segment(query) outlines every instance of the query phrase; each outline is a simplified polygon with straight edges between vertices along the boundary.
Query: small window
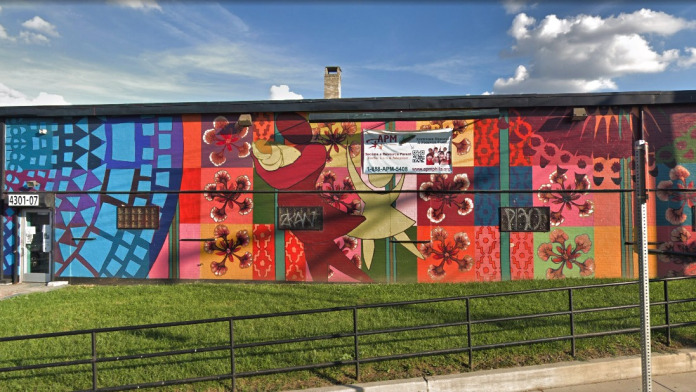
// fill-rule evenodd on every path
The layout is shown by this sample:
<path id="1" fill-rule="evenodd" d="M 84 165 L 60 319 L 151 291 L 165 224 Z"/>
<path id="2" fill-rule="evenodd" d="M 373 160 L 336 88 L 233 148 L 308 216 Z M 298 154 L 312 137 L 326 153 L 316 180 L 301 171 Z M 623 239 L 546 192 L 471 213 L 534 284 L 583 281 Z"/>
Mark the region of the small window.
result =
<path id="1" fill-rule="evenodd" d="M 117 209 L 117 229 L 159 229 L 160 206 L 144 206 L 140 207 L 132 206 L 119 206 Z"/>

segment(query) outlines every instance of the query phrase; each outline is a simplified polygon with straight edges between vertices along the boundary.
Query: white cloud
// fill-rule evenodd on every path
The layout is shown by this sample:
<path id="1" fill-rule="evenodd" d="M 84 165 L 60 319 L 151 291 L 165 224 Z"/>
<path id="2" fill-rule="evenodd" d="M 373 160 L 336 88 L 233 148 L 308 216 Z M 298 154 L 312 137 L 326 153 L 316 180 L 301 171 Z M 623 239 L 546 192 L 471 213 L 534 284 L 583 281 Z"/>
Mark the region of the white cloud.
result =
<path id="1" fill-rule="evenodd" d="M 193 48 L 166 50 L 166 51 L 143 54 L 143 59 L 148 63 L 154 64 L 171 72 L 180 72 L 184 71 L 190 73 L 201 72 L 217 74 L 221 76 L 245 78 L 245 79 L 262 81 L 268 84 L 272 84 L 279 80 L 311 80 L 313 75 L 320 78 L 323 73 L 320 69 L 291 54 L 286 54 L 284 50 L 278 47 L 259 45 L 254 45 L 241 42 L 227 42 L 220 44 L 204 44 Z"/>
<path id="2" fill-rule="evenodd" d="M 507 88 L 512 86 L 516 86 L 526 81 L 529 77 L 528 72 L 525 66 L 519 65 L 516 70 L 514 76 L 507 79 L 500 78 L 496 80 L 494 87 L 498 90 Z"/>
<path id="3" fill-rule="evenodd" d="M 108 2 L 118 5 L 122 7 L 131 8 L 146 11 L 154 10 L 161 11 L 163 10 L 156 0 L 112 0 Z"/>
<path id="4" fill-rule="evenodd" d="M 44 35 L 47 35 L 55 37 L 59 36 L 55 26 L 38 16 L 33 16 L 35 17 L 22 23 L 22 26 L 27 29 L 35 31 Z"/>
<path id="5" fill-rule="evenodd" d="M 516 15 L 508 32 L 516 41 L 511 54 L 530 58 L 529 66 L 519 66 L 513 77 L 497 79 L 494 85 L 495 93 L 566 92 L 587 92 L 619 88 L 613 78 L 634 74 L 664 72 L 669 65 L 681 63 L 691 65 L 690 60 L 681 60 L 677 49 L 667 49 L 660 53 L 654 49 L 648 39 L 654 35 L 669 36 L 683 30 L 696 28 L 696 22 L 690 21 L 661 12 L 643 9 L 632 13 L 604 18 L 596 16 L 582 15 L 566 18 L 559 18 L 555 15 L 548 15 L 540 22 L 523 13 Z M 691 51 L 691 59 L 695 58 L 696 54 Z"/>
<path id="6" fill-rule="evenodd" d="M 26 106 L 49 105 L 69 105 L 70 103 L 65 100 L 62 96 L 44 92 L 40 92 L 36 98 L 29 98 L 24 94 L 7 86 L 0 82 L 0 106 Z"/>
<path id="7" fill-rule="evenodd" d="M 503 7 L 504 7 L 507 14 L 514 14 L 519 12 L 526 8 L 526 1 L 524 0 L 503 0 Z"/>
<path id="8" fill-rule="evenodd" d="M 303 96 L 295 93 L 290 90 L 288 85 L 278 85 L 280 86 L 273 85 L 270 89 L 270 95 L 269 100 L 286 100 L 299 99 L 303 99 Z"/>
<path id="9" fill-rule="evenodd" d="M 1 24 L 0 26 L 0 39 L 4 39 L 11 40 L 14 39 L 8 35 L 5 29 Z"/>
<path id="10" fill-rule="evenodd" d="M 696 48 L 692 47 L 687 47 L 689 48 L 685 48 L 685 51 L 689 53 L 689 57 L 685 58 L 680 58 L 677 63 L 680 66 L 686 68 L 696 65 Z"/>
<path id="11" fill-rule="evenodd" d="M 523 13 L 516 15 L 513 21 L 512 25 L 508 33 L 516 39 L 521 40 L 529 37 L 529 32 L 527 29 L 528 26 L 532 25 L 537 21 L 532 17 L 530 17 Z"/>
<path id="12" fill-rule="evenodd" d="M 45 35 L 37 33 L 26 31 L 21 31 L 19 35 L 19 39 L 25 43 L 36 44 L 47 44 L 51 41 Z"/>

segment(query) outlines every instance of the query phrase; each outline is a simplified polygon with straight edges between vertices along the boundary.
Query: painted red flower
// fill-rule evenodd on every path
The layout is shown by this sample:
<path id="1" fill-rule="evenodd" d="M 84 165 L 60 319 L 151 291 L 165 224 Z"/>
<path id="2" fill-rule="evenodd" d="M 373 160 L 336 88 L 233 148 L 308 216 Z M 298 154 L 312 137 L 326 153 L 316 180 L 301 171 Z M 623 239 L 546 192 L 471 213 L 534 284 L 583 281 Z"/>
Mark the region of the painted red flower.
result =
<path id="1" fill-rule="evenodd" d="M 229 122 L 225 116 L 218 116 L 213 122 L 213 128 L 205 131 L 203 135 L 203 141 L 207 144 L 220 147 L 220 149 L 210 153 L 209 160 L 216 166 L 220 166 L 226 162 L 226 158 L 225 154 L 236 149 L 238 157 L 242 158 L 250 156 L 250 143 L 240 140 L 247 135 L 249 131 L 249 127 L 242 127 L 236 122 Z"/>
<path id="2" fill-rule="evenodd" d="M 431 232 L 431 241 L 430 241 L 419 246 L 421 253 L 427 258 L 431 258 L 439 264 L 431 264 L 428 268 L 428 273 L 432 280 L 437 280 L 441 279 L 447 274 L 443 266 L 455 263 L 460 271 L 468 271 L 475 265 L 472 256 L 460 254 L 469 247 L 470 241 L 467 234 L 463 232 L 459 232 L 455 234 L 453 240 L 448 240 L 448 234 L 446 230 L 440 227 L 436 227 Z"/>
<path id="3" fill-rule="evenodd" d="M 687 182 L 688 177 L 690 177 L 690 173 L 684 166 L 678 165 L 671 169 L 669 174 L 670 180 L 661 181 L 658 183 L 656 195 L 659 200 L 679 205 L 677 207 L 671 206 L 667 207 L 665 214 L 666 220 L 673 225 L 680 225 L 685 221 L 687 217 L 683 210 L 687 206 L 690 208 L 696 204 L 696 192 L 682 191 L 681 190 L 694 188 L 694 181 Z"/>
<path id="4" fill-rule="evenodd" d="M 233 183 L 228 172 L 224 170 L 220 170 L 215 175 L 214 182 L 206 185 L 204 189 L 204 196 L 206 200 L 215 202 L 217 204 L 212 207 L 210 215 L 215 222 L 222 222 L 227 218 L 228 208 L 233 211 L 235 204 L 238 208 L 239 215 L 247 215 L 253 208 L 253 201 L 249 197 L 242 199 L 243 192 L 251 189 L 251 182 L 246 175 L 239 175 Z"/>
<path id="5" fill-rule="evenodd" d="M 230 238 L 230 232 L 228 227 L 224 225 L 217 225 L 213 231 L 214 240 L 204 242 L 204 252 L 224 257 L 219 261 L 212 261 L 210 265 L 211 271 L 215 276 L 222 276 L 226 274 L 228 270 L 227 262 L 233 262 L 234 258 L 238 260 L 240 268 L 248 268 L 253 262 L 252 256 L 250 252 L 245 252 L 239 256 L 241 249 L 250 243 L 250 238 L 247 230 L 240 230 L 235 234 L 234 238 Z"/>
<path id="6" fill-rule="evenodd" d="M 470 152 L 472 144 L 471 143 L 468 138 L 464 138 L 461 140 L 452 142 L 455 147 L 456 147 L 457 155 L 464 155 Z"/>
<path id="7" fill-rule="evenodd" d="M 550 243 L 542 243 L 537 250 L 537 254 L 543 261 L 550 261 L 556 265 L 547 269 L 546 276 L 549 279 L 561 279 L 565 277 L 564 272 L 565 268 L 572 269 L 574 265 L 578 266 L 581 276 L 590 276 L 594 273 L 595 263 L 593 258 L 588 257 L 584 260 L 580 260 L 583 256 L 587 256 L 591 250 L 592 246 L 592 242 L 587 234 L 582 234 L 575 237 L 574 244 L 568 243 L 569 237 L 567 233 L 560 229 L 555 229 L 549 234 Z"/>
<path id="8" fill-rule="evenodd" d="M 321 191 L 320 196 L 328 204 L 349 214 L 360 214 L 362 205 L 356 194 L 349 192 L 355 190 L 354 185 L 348 176 L 341 181 L 338 180 L 335 173 L 331 170 L 322 172 L 315 186 L 317 191 Z"/>
<path id="9" fill-rule="evenodd" d="M 342 123 L 317 123 L 312 129 L 312 133 L 315 141 L 327 147 L 327 154 L 326 161 L 330 163 L 333 159 L 331 155 L 339 152 L 339 147 L 347 148 L 351 157 L 357 157 L 360 153 L 360 145 L 357 138 L 358 134 L 356 124 L 352 122 L 344 122 Z"/>
<path id="10" fill-rule="evenodd" d="M 586 174 L 575 174 L 575 178 L 573 183 L 568 182 L 567 170 L 557 166 L 557 170 L 552 173 L 549 177 L 550 182 L 541 186 L 538 191 L 538 198 L 543 202 L 558 206 L 558 209 L 551 208 L 550 219 L 552 225 L 557 226 L 564 222 L 565 218 L 564 213 L 577 209 L 579 217 L 588 217 L 592 215 L 594 211 L 594 203 L 590 200 L 580 200 L 587 195 L 590 188 L 590 182 Z"/>
<path id="11" fill-rule="evenodd" d="M 447 181 L 449 175 L 445 174 L 432 174 L 430 177 L 431 181 L 422 183 L 419 188 L 419 196 L 425 201 L 433 201 L 433 205 L 428 209 L 427 214 L 428 219 L 434 223 L 441 223 L 445 218 L 445 208 L 456 207 L 458 215 L 466 215 L 472 212 L 474 208 L 474 204 L 471 198 L 466 197 L 459 192 L 467 190 L 470 185 L 468 177 L 465 173 L 455 175 L 453 181 Z"/>
<path id="12" fill-rule="evenodd" d="M 696 241 L 691 241 L 691 232 L 686 228 L 682 226 L 674 228 L 670 234 L 670 240 L 663 243 L 658 246 L 658 250 L 668 253 L 658 254 L 658 261 L 665 263 L 684 264 L 685 267 L 691 263 L 696 262 L 696 256 L 688 256 L 690 253 L 696 255 Z M 675 254 L 668 254 L 672 252 Z"/>

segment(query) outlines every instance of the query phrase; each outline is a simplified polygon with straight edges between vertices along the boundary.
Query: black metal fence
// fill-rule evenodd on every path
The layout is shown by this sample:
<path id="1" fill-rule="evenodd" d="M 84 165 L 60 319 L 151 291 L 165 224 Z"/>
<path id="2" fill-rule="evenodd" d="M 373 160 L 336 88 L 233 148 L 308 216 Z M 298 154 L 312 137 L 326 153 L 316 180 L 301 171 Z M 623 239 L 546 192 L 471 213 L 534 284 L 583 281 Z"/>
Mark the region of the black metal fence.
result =
<path id="1" fill-rule="evenodd" d="M 229 380 L 233 391 L 239 378 L 343 366 L 354 366 L 355 379 L 359 381 L 362 364 L 427 356 L 451 354 L 468 354 L 469 369 L 475 368 L 473 352 L 516 346 L 553 342 L 567 342 L 571 356 L 576 355 L 576 342 L 581 339 L 622 334 L 640 333 L 641 327 L 624 327 L 591 332 L 577 332 L 578 317 L 594 313 L 601 320 L 606 313 L 639 308 L 636 286 L 636 303 L 596 307 L 578 306 L 576 298 L 579 292 L 590 290 L 604 290 L 600 295 L 607 295 L 606 290 L 626 286 L 638 285 L 638 281 L 611 283 L 543 289 L 373 304 L 218 318 L 200 320 L 49 333 L 0 338 L 0 353 L 3 344 L 82 335 L 90 344 L 91 357 L 65 361 L 48 361 L 0 368 L 0 376 L 7 376 L 13 372 L 81 366 L 91 366 L 91 391 L 115 391 L 212 381 Z M 138 367 L 137 360 L 212 352 L 223 353 L 229 370 L 221 374 L 102 387 L 98 385 L 99 364 L 133 361 L 131 366 Z M 160 328 L 216 324 L 226 324 L 228 337 L 224 343 L 192 348 L 166 350 L 124 355 L 100 355 L 97 336 L 116 332 L 151 331 Z M 342 357 L 327 361 L 239 371 L 237 365 L 244 349 L 275 347 L 290 344 L 307 344 L 311 342 L 337 340 L 350 341 L 351 358 Z M 300 334 L 280 339 L 241 341 L 236 337 L 239 324 L 251 320 L 263 320 L 333 313 L 348 313 L 344 319 L 353 321 L 350 331 L 334 333 Z M 380 336 L 389 339 L 402 332 L 440 329 L 457 327 L 463 345 L 423 351 L 382 355 L 362 356 L 368 337 Z M 422 324 L 382 328 L 360 328 L 361 315 L 371 310 L 401 308 L 414 305 L 443 304 L 459 303 L 454 317 L 446 321 L 425 319 Z M 515 297 L 531 295 L 543 295 L 552 293 L 566 303 L 553 311 L 523 313 L 510 316 L 475 318 L 471 309 L 480 301 L 501 299 L 507 301 Z M 651 326 L 651 330 L 663 330 L 670 345 L 672 329 L 696 325 L 696 309 L 688 311 L 690 319 L 674 322 L 669 311 L 677 305 L 696 302 L 696 293 L 688 298 L 670 299 L 669 284 L 696 277 L 654 279 L 651 284 L 662 284 L 661 300 L 651 302 L 652 319 L 665 322 Z M 520 333 L 519 339 L 492 343 L 480 338 L 485 331 L 475 331 L 475 326 L 493 326 L 506 329 L 513 321 L 553 319 L 567 332 L 553 336 L 531 338 Z M 14 361 L 30 360 L 36 362 L 46 358 L 25 358 Z M 7 366 L 8 360 L 0 361 Z"/>

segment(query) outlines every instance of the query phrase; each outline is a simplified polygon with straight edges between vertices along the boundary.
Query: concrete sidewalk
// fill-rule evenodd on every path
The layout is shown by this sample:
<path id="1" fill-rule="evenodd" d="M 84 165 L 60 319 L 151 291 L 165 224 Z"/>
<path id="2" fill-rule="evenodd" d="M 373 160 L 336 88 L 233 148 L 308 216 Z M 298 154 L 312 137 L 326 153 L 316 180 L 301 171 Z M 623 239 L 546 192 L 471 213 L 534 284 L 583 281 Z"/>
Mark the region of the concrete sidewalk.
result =
<path id="1" fill-rule="evenodd" d="M 452 392 L 456 391 L 473 392 L 493 391 L 498 392 L 587 392 L 638 392 L 642 391 L 641 360 L 639 356 L 595 360 L 582 362 L 578 361 L 517 368 L 488 370 L 460 374 L 361 384 L 326 387 L 304 390 L 314 392 Z M 657 392 L 680 391 L 696 391 L 696 349 L 682 350 L 675 354 L 652 354 L 652 391 Z"/>
<path id="2" fill-rule="evenodd" d="M 632 378 L 630 379 L 591 384 L 545 389 L 538 389 L 532 391 L 555 392 L 581 392 L 585 391 L 600 392 L 642 392 L 642 378 Z M 663 392 L 678 391 L 680 392 L 696 390 L 696 372 L 683 373 L 655 376 L 653 377 L 652 392 Z"/>
<path id="3" fill-rule="evenodd" d="M 54 290 L 62 287 L 66 287 L 68 282 L 66 281 L 53 281 L 55 282 L 43 283 L 29 283 L 7 284 L 0 284 L 0 300 L 10 298 L 18 295 L 27 294 L 35 292 L 44 292 Z"/>

